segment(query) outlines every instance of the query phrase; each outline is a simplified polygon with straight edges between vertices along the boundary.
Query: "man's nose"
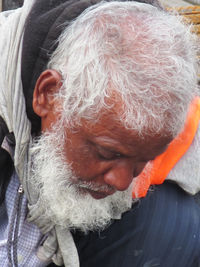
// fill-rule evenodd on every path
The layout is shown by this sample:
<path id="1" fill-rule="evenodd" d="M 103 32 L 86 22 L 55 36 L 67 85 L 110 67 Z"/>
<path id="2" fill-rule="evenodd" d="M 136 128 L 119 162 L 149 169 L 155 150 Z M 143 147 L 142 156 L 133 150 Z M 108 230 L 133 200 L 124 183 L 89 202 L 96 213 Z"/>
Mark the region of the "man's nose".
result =
<path id="1" fill-rule="evenodd" d="M 109 185 L 110 185 L 119 191 L 123 191 L 127 189 L 131 183 L 133 179 L 133 167 L 129 166 L 129 164 L 121 163 L 120 163 L 108 170 L 104 175 L 104 182 Z"/>

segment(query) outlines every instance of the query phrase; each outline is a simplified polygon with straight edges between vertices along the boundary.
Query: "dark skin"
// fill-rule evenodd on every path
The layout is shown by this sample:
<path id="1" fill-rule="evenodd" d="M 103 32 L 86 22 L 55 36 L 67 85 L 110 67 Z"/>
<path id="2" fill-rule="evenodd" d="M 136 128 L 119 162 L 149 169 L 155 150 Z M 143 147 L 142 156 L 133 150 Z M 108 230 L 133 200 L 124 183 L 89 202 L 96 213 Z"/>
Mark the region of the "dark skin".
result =
<path id="1" fill-rule="evenodd" d="M 82 126 L 73 130 L 73 132 L 68 128 L 65 129 L 68 138 L 67 139 L 64 146 L 64 151 L 66 155 L 66 161 L 71 164 L 74 172 L 80 180 L 93 182 L 99 185 L 109 185 L 110 189 L 104 192 L 100 192 L 88 191 L 94 198 L 98 199 L 103 198 L 117 191 L 122 191 L 127 189 L 131 183 L 134 177 L 138 176 L 145 166 L 147 162 L 153 159 L 164 151 L 171 140 L 164 135 L 147 136 L 144 138 L 139 137 L 135 131 L 125 129 L 125 127 L 115 120 L 113 114 L 117 114 L 115 107 L 107 113 L 104 113 L 98 122 L 94 123 L 85 120 Z M 53 98 L 52 94 L 61 87 L 61 76 L 56 70 L 45 70 L 40 76 L 36 84 L 33 97 L 33 108 L 36 114 L 40 116 L 42 123 L 42 131 L 50 130 L 53 123 L 57 121 L 60 115 L 57 111 L 57 107 L 62 104 Z"/>

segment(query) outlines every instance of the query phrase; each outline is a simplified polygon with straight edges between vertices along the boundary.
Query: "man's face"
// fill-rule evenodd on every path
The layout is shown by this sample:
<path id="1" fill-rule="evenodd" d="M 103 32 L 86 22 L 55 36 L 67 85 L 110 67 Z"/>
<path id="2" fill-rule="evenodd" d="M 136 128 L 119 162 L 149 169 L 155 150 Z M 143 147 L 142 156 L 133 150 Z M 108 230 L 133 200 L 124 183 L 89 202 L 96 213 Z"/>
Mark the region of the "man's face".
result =
<path id="1" fill-rule="evenodd" d="M 99 122 L 94 124 L 84 121 L 83 125 L 71 130 L 65 126 L 61 126 L 56 115 L 52 122 L 53 127 L 47 128 L 41 136 L 39 141 L 34 144 L 32 148 L 33 164 L 33 170 L 32 179 L 36 188 L 40 188 L 40 205 L 45 211 L 48 218 L 55 223 L 72 228 L 78 228 L 84 231 L 104 228 L 113 218 L 120 218 L 121 214 L 129 209 L 132 203 L 132 188 L 131 183 L 134 177 L 140 173 L 148 161 L 153 159 L 165 149 L 169 139 L 160 136 L 149 138 L 139 138 L 132 130 L 127 130 L 121 125 L 114 120 L 109 113 L 101 118 Z"/>
<path id="2" fill-rule="evenodd" d="M 78 178 L 74 183 L 77 183 L 85 194 L 89 194 L 96 199 L 100 199 L 119 191 L 123 191 L 127 189 L 134 178 L 139 175 L 147 163 L 165 150 L 170 140 L 168 138 L 160 136 L 155 136 L 143 138 L 139 137 L 133 130 L 127 130 L 119 123 L 117 123 L 109 114 L 103 116 L 99 122 L 94 124 L 84 121 L 81 127 L 73 130 L 65 129 L 67 138 L 64 147 L 64 152 L 66 157 L 66 161 L 72 166 L 73 171 Z M 87 188 L 87 183 L 93 184 L 93 189 L 91 186 Z"/>
<path id="3" fill-rule="evenodd" d="M 78 140 L 82 143 L 81 138 L 71 141 L 70 137 L 66 136 L 67 129 L 63 127 L 57 122 L 50 131 L 46 130 L 39 138 L 35 139 L 33 144 L 30 150 L 32 159 L 32 170 L 30 178 L 33 186 L 38 194 L 38 204 L 43 214 L 43 216 L 53 223 L 72 229 L 77 228 L 85 232 L 89 230 L 98 230 L 102 229 L 108 225 L 112 219 L 119 219 L 122 213 L 128 210 L 132 204 L 132 189 L 130 186 L 127 191 L 114 193 L 114 188 L 105 183 L 100 183 L 94 179 L 87 180 L 76 175 L 76 172 L 67 157 L 66 147 L 69 142 L 71 145 L 70 150 L 78 145 Z M 84 163 L 88 160 L 81 157 L 81 148 L 80 147 L 79 163 L 76 164 L 82 169 L 81 172 L 85 177 L 84 170 Z M 114 195 L 106 196 L 113 193 Z M 94 198 L 99 198 L 98 200 Z"/>

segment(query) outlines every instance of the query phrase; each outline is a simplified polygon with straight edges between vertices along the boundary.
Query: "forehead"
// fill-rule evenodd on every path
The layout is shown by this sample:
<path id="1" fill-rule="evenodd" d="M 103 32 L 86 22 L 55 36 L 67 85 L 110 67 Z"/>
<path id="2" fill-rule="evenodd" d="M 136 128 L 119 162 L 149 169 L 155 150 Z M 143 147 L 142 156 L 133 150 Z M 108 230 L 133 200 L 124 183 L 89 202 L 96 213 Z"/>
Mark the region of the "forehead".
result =
<path id="1" fill-rule="evenodd" d="M 156 153 L 163 150 L 169 144 L 171 140 L 171 136 L 166 136 L 165 132 L 157 134 L 149 133 L 143 134 L 142 136 L 138 134 L 137 130 L 127 129 L 123 126 L 121 122 L 115 120 L 111 114 L 107 114 L 102 116 L 100 120 L 96 123 L 92 123 L 85 120 L 80 129 L 80 134 L 85 138 L 94 142 L 95 143 L 105 146 L 109 146 L 115 148 L 119 150 L 123 153 L 129 155 L 127 154 L 136 153 L 145 153 L 149 153 L 153 151 Z"/>

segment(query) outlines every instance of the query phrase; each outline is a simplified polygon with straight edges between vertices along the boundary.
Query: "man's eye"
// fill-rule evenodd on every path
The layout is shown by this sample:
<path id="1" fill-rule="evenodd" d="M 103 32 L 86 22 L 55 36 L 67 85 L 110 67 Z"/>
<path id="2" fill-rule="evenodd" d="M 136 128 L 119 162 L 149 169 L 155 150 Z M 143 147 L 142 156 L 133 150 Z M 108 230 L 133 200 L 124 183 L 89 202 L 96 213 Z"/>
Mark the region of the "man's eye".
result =
<path id="1" fill-rule="evenodd" d="M 125 156 L 117 151 L 114 151 L 107 148 L 103 147 L 99 145 L 95 145 L 95 148 L 96 152 L 95 150 L 97 157 L 101 160 L 107 161 L 110 160 L 114 160 L 118 159 L 122 157 L 123 157 Z"/>
<path id="2" fill-rule="evenodd" d="M 110 152 L 106 153 L 98 153 L 98 157 L 102 160 L 115 160 L 120 158 L 124 156 L 123 155 L 119 153 L 115 153 Z"/>

